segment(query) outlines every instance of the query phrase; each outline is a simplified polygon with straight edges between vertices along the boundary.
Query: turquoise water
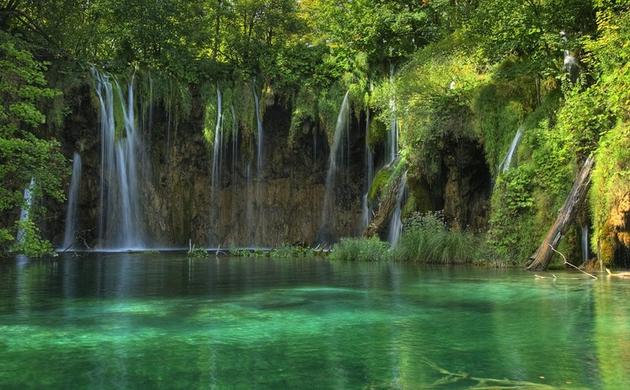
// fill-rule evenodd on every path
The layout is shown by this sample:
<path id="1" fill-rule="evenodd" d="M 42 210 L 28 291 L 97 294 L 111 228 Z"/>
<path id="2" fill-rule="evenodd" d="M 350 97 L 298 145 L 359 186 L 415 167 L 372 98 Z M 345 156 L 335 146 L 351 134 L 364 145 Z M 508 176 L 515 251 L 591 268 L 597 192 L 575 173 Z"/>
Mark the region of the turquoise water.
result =
<path id="1" fill-rule="evenodd" d="M 364 264 L 332 263 L 322 259 L 277 260 L 224 258 L 192 261 L 178 254 L 88 254 L 37 261 L 22 259 L 0 261 L 0 387 L 5 388 L 304 388 L 460 388 L 480 384 L 495 386 L 507 384 L 482 379 L 503 379 L 570 388 L 630 388 L 630 281 L 613 280 L 535 279 L 531 273 L 469 268 L 425 268 L 396 264 Z"/>

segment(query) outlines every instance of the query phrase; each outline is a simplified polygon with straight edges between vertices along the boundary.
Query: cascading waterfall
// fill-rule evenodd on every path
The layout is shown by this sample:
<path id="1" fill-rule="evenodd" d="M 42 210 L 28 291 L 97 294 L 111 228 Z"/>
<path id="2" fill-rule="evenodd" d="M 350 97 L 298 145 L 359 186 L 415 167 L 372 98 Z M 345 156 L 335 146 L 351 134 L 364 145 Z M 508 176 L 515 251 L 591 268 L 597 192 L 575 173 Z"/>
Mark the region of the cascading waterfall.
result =
<path id="1" fill-rule="evenodd" d="M 393 165 L 398 156 L 398 136 L 399 129 L 396 111 L 397 110 L 395 97 L 395 93 L 392 93 L 389 101 L 390 115 L 390 130 L 389 128 L 386 147 L 387 165 Z M 405 173 L 399 194 L 397 196 L 397 205 L 389 224 L 390 228 L 388 236 L 388 240 L 392 246 L 396 245 L 400 236 L 402 229 L 401 211 L 402 205 L 406 191 L 406 173 Z M 389 81 L 393 90 L 395 85 L 394 82 L 394 66 L 390 65 L 390 79 Z"/>
<path id="2" fill-rule="evenodd" d="M 265 220 L 264 209 L 262 203 L 262 187 L 263 173 L 264 151 L 264 132 L 260 107 L 260 103 L 258 95 L 256 91 L 255 81 L 253 79 L 252 88 L 254 99 L 257 130 L 256 145 L 256 183 L 255 194 L 257 210 L 257 217 L 254 225 L 254 231 L 259 235 L 254 237 L 254 244 L 260 244 L 262 239 L 265 235 Z"/>
<path id="3" fill-rule="evenodd" d="M 216 93 L 217 91 L 217 115 L 214 136 L 213 150 L 212 173 L 211 183 L 213 198 L 217 195 L 219 187 L 221 184 L 221 149 L 223 137 L 223 125 L 222 102 L 222 93 L 217 85 Z"/>
<path id="4" fill-rule="evenodd" d="M 524 131 L 524 126 L 520 126 L 517 131 L 512 141 L 509 149 L 506 155 L 503 160 L 499 166 L 499 171 L 505 173 L 510 168 L 514 154 L 522 138 Z"/>
<path id="5" fill-rule="evenodd" d="M 140 249 L 145 247 L 140 198 L 138 188 L 139 174 L 138 157 L 141 152 L 139 135 L 136 126 L 133 76 L 127 87 L 127 95 L 126 100 L 116 79 L 110 80 L 110 76 L 101 73 L 93 68 L 92 73 L 95 81 L 100 110 L 101 152 L 101 166 L 100 189 L 99 232 L 100 246 L 105 249 L 115 249 L 119 250 Z M 114 92 L 116 92 L 123 120 L 122 131 L 117 132 L 115 117 L 115 103 Z"/>
<path id="6" fill-rule="evenodd" d="M 365 139 L 365 153 L 366 189 L 362 199 L 362 231 L 369 225 L 371 214 L 368 197 L 370 188 L 372 184 L 374 173 L 374 167 L 373 154 L 369 144 L 370 109 L 366 107 L 366 116 Z"/>
<path id="7" fill-rule="evenodd" d="M 397 107 L 394 95 L 393 93 L 389 101 L 389 106 L 391 115 L 390 120 L 390 126 L 389 130 L 387 134 L 386 154 L 388 158 L 387 163 L 390 164 L 397 158 L 398 154 L 398 142 L 399 130 L 398 121 L 396 113 Z M 393 64 L 390 68 L 390 84 L 393 90 L 394 82 L 394 68 Z"/>
<path id="8" fill-rule="evenodd" d="M 570 73 L 573 73 L 577 66 L 577 62 L 576 58 L 572 55 L 568 49 L 563 49 L 563 65 L 566 71 Z M 568 44 L 568 40 L 565 31 L 561 31 L 560 34 L 563 42 L 566 47 Z"/>
<path id="9" fill-rule="evenodd" d="M 251 166 L 251 162 L 248 162 L 246 169 L 246 207 L 245 224 L 247 231 L 247 237 L 248 241 L 247 244 L 251 246 L 255 246 L 255 242 L 256 225 L 254 219 L 254 208 L 252 192 L 253 183 L 252 182 Z"/>
<path id="10" fill-rule="evenodd" d="M 581 228 L 581 242 L 582 252 L 583 262 L 587 262 L 588 261 L 590 257 L 589 240 L 589 226 L 584 224 Z"/>
<path id="11" fill-rule="evenodd" d="M 406 171 L 402 177 L 399 190 L 396 201 L 396 206 L 393 213 L 389 228 L 388 236 L 388 240 L 391 246 L 394 247 L 398 244 L 402 231 L 403 224 L 402 223 L 402 209 L 404 201 L 406 197 L 407 191 L 407 176 Z"/>
<path id="12" fill-rule="evenodd" d="M 216 121 L 214 133 L 212 167 L 211 188 L 211 198 L 212 202 L 211 207 L 211 220 L 215 227 L 220 218 L 221 207 L 220 200 L 221 174 L 222 153 L 223 139 L 223 115 L 222 92 L 217 84 L 216 91 L 217 96 L 216 117 Z M 219 243 L 210 242 L 211 245 Z"/>
<path id="13" fill-rule="evenodd" d="M 343 144 L 349 132 L 350 116 L 349 91 L 344 96 L 337 118 L 335 130 L 329 156 L 329 165 L 326 178 L 325 192 L 319 236 L 319 241 L 324 242 L 329 242 L 332 238 L 332 229 L 334 213 L 335 182 L 339 166 L 344 162 Z"/>
<path id="14" fill-rule="evenodd" d="M 69 189 L 67 209 L 66 211 L 65 226 L 64 239 L 62 249 L 65 250 L 69 249 L 75 244 L 77 225 L 77 214 L 78 204 L 82 165 L 80 155 L 75 152 L 73 156 L 73 160 L 71 181 Z"/>
<path id="15" fill-rule="evenodd" d="M 22 223 L 27 221 L 30 217 L 30 212 L 32 207 L 33 201 L 33 193 L 35 186 L 35 179 L 31 178 L 29 186 L 24 189 L 23 196 L 24 203 L 21 209 L 19 221 Z M 26 237 L 26 233 L 23 228 L 19 228 L 16 237 L 16 241 L 19 243 L 23 243 Z"/>
<path id="16" fill-rule="evenodd" d="M 255 88 L 255 81 L 252 88 L 254 98 L 255 108 L 256 121 L 257 127 L 257 136 L 256 140 L 257 144 L 257 159 L 256 164 L 257 174 L 259 177 L 262 175 L 263 159 L 263 148 L 264 132 L 260 109 L 260 103 L 258 95 Z"/>

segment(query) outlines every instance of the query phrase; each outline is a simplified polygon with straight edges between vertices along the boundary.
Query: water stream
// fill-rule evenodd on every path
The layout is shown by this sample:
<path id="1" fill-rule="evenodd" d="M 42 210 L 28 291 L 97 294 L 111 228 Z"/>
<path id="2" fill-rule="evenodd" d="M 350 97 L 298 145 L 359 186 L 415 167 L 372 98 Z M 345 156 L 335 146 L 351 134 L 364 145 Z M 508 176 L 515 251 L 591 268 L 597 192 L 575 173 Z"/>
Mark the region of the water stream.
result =
<path id="1" fill-rule="evenodd" d="M 33 193 L 35 186 L 35 179 L 31 177 L 28 187 L 25 188 L 23 194 L 23 205 L 20 211 L 20 216 L 19 221 L 22 223 L 27 221 L 30 217 L 31 210 L 33 203 Z M 23 228 L 20 227 L 17 232 L 16 239 L 17 243 L 23 243 L 26 237 L 26 233 Z"/>
<path id="2" fill-rule="evenodd" d="M 520 126 L 517 131 L 504 158 L 499 166 L 499 171 L 505 173 L 510 169 L 514 155 L 522 138 L 524 131 L 524 126 Z"/>
<path id="3" fill-rule="evenodd" d="M 343 98 L 338 115 L 332 144 L 330 148 L 329 161 L 326 179 L 325 190 L 325 194 L 322 211 L 322 216 L 319 233 L 319 242 L 330 243 L 334 238 L 334 222 L 335 206 L 336 180 L 339 168 L 344 164 L 344 139 L 347 143 L 347 134 L 349 133 L 350 115 L 349 90 Z"/>
<path id="4" fill-rule="evenodd" d="M 139 191 L 140 168 L 138 158 L 141 153 L 141 141 L 135 117 L 134 83 L 133 76 L 128 84 L 126 98 L 117 80 L 93 68 L 92 72 L 99 102 L 100 116 L 101 152 L 100 200 L 99 215 L 99 240 L 101 249 L 115 249 L 119 250 L 140 249 L 145 247 L 142 207 Z M 117 123 L 115 112 L 121 113 L 123 123 Z"/>
<path id="5" fill-rule="evenodd" d="M 389 226 L 388 241 L 393 248 L 398 244 L 400 237 L 402 233 L 403 226 L 402 219 L 402 211 L 407 193 L 407 175 L 408 174 L 404 173 L 401 180 L 400 188 L 397 195 L 396 204 Z"/>
<path id="6" fill-rule="evenodd" d="M 81 158 L 79 154 L 75 152 L 73 156 L 72 173 L 68 196 L 68 200 L 66 212 L 64 238 L 63 244 L 61 249 L 64 250 L 71 249 L 75 243 L 77 227 L 78 224 L 77 219 L 79 192 L 80 187 L 82 166 L 81 165 Z"/>

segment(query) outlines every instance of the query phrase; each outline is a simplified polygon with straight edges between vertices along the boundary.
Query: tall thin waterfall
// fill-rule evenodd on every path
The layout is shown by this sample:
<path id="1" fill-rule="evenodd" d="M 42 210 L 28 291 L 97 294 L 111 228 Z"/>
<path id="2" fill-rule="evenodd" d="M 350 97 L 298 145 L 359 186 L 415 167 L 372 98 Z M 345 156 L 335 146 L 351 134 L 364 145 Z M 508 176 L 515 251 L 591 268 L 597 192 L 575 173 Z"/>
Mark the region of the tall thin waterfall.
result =
<path id="1" fill-rule="evenodd" d="M 145 247 L 141 205 L 138 188 L 139 174 L 138 157 L 141 152 L 140 138 L 136 126 L 133 77 L 128 85 L 126 99 L 117 81 L 109 76 L 93 69 L 92 72 L 95 82 L 100 109 L 101 157 L 99 228 L 100 247 L 108 249 L 136 249 Z M 123 123 L 122 129 L 117 132 L 117 125 L 114 114 L 116 110 L 115 104 L 116 100 L 122 113 Z M 113 94 L 117 93 L 117 100 Z"/>
<path id="2" fill-rule="evenodd" d="M 33 201 L 33 193 L 35 186 L 35 179 L 31 178 L 29 186 L 24 189 L 23 196 L 24 203 L 21 209 L 20 213 L 20 217 L 19 221 L 22 222 L 29 220 L 30 216 L 30 212 L 32 207 Z M 19 243 L 23 243 L 26 237 L 26 232 L 21 228 L 19 228 L 16 237 L 16 241 Z"/>
<path id="3" fill-rule="evenodd" d="M 503 160 L 499 166 L 499 171 L 504 173 L 510 168 L 514 154 L 522 138 L 524 131 L 524 126 L 520 126 L 517 131 L 512 141 L 509 149 L 506 155 Z"/>
<path id="4" fill-rule="evenodd" d="M 404 201 L 406 196 L 407 188 L 407 176 L 406 171 L 403 175 L 396 201 L 396 206 L 393 213 L 389 228 L 388 236 L 388 240 L 392 247 L 394 247 L 398 244 L 402 231 L 403 224 L 402 223 L 402 209 Z"/>
<path id="5" fill-rule="evenodd" d="M 588 261 L 590 257 L 589 240 L 589 226 L 586 224 L 581 227 L 581 245 L 583 262 L 584 262 Z"/>
<path id="6" fill-rule="evenodd" d="M 263 157 L 263 148 L 264 132 L 261 114 L 260 109 L 260 102 L 255 87 L 255 82 L 252 88 L 254 98 L 257 129 L 257 140 L 256 138 L 257 146 L 257 159 L 256 163 L 257 175 L 262 175 Z"/>
<path id="7" fill-rule="evenodd" d="M 251 166 L 251 162 L 248 162 L 246 168 L 246 208 L 245 223 L 245 227 L 247 234 L 247 245 L 255 246 L 255 241 L 256 225 L 254 219 L 254 201 L 252 193 L 252 189 L 253 185 L 252 180 Z"/>
<path id="8" fill-rule="evenodd" d="M 349 132 L 350 116 L 349 91 L 344 96 L 338 115 L 332 144 L 330 149 L 329 160 L 329 165 L 326 178 L 326 183 L 325 192 L 319 236 L 319 240 L 325 242 L 329 242 L 333 233 L 334 211 L 335 183 L 337 174 L 339 167 L 344 161 L 344 138 L 346 141 Z"/>
<path id="9" fill-rule="evenodd" d="M 366 179 L 365 192 L 362 198 L 362 230 L 366 228 L 369 224 L 371 215 L 368 198 L 370 188 L 372 184 L 374 173 L 374 164 L 373 153 L 370 147 L 369 142 L 370 113 L 369 108 L 366 108 L 366 116 L 365 139 L 365 165 Z"/>
<path id="10" fill-rule="evenodd" d="M 257 216 L 254 225 L 254 229 L 258 236 L 254 235 L 254 244 L 260 244 L 265 235 L 265 225 L 266 219 L 264 213 L 262 197 L 263 164 L 264 162 L 264 132 L 259 98 L 257 93 L 254 80 L 252 84 L 252 88 L 254 99 L 257 130 L 257 134 L 256 141 L 257 145 L 256 162 L 256 182 L 255 195 L 257 211 Z"/>
<path id="11" fill-rule="evenodd" d="M 217 84 L 217 115 L 214 136 L 213 150 L 212 173 L 211 183 L 213 196 L 215 197 L 221 184 L 221 156 L 223 136 L 223 125 L 222 102 L 222 94 Z"/>
<path id="12" fill-rule="evenodd" d="M 78 204 L 82 165 L 81 162 L 81 158 L 79 154 L 75 152 L 73 158 L 73 166 L 71 180 L 68 196 L 68 201 L 66 213 L 64 239 L 62 249 L 66 250 L 71 248 L 75 242 L 77 225 L 77 214 Z"/>
<path id="13" fill-rule="evenodd" d="M 566 71 L 572 74 L 577 67 L 577 62 L 576 58 L 572 55 L 568 49 L 563 49 L 563 65 Z M 568 45 L 568 40 L 565 31 L 561 31 L 560 34 L 565 47 Z"/>
<path id="14" fill-rule="evenodd" d="M 387 163 L 390 164 L 395 160 L 398 154 L 398 143 L 399 129 L 396 111 L 397 109 L 396 101 L 393 93 L 392 93 L 389 101 L 390 115 L 390 126 L 389 130 L 387 134 L 387 142 L 386 146 Z M 390 68 L 390 84 L 393 90 L 394 82 L 394 68 L 393 64 Z"/>

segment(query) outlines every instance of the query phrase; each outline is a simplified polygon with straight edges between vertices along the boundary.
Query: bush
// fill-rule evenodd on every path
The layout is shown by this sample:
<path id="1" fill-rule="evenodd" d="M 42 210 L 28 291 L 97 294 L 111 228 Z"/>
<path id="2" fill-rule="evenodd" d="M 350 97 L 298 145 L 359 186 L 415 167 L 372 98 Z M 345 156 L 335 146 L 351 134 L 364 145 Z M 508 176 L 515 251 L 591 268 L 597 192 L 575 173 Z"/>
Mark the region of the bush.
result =
<path id="1" fill-rule="evenodd" d="M 344 261 L 359 261 L 372 262 L 388 260 L 390 255 L 389 250 L 389 244 L 380 240 L 376 237 L 370 238 L 344 238 L 339 243 L 335 244 L 329 257 L 331 260 Z"/>
<path id="2" fill-rule="evenodd" d="M 209 255 L 208 250 L 202 247 L 197 247 L 193 245 L 189 250 L 187 253 L 187 257 L 200 259 L 207 258 Z"/>
<path id="3" fill-rule="evenodd" d="M 440 213 L 428 213 L 426 214 L 417 214 L 409 218 L 400 240 L 393 253 L 393 259 L 397 261 L 426 263 L 459 264 L 470 263 L 476 259 L 480 244 L 480 240 L 470 233 L 452 231 L 448 229 Z"/>
<path id="4" fill-rule="evenodd" d="M 11 251 L 31 257 L 40 257 L 50 255 L 54 255 L 54 250 L 50 242 L 41 238 L 40 231 L 32 220 L 28 219 L 18 222 L 18 228 L 22 230 L 23 234 L 23 240 L 14 244 Z"/>
<path id="5" fill-rule="evenodd" d="M 314 255 L 315 253 L 312 249 L 304 246 L 298 245 L 292 245 L 284 244 L 280 246 L 271 250 L 268 256 L 275 258 L 286 258 L 305 257 Z"/>

